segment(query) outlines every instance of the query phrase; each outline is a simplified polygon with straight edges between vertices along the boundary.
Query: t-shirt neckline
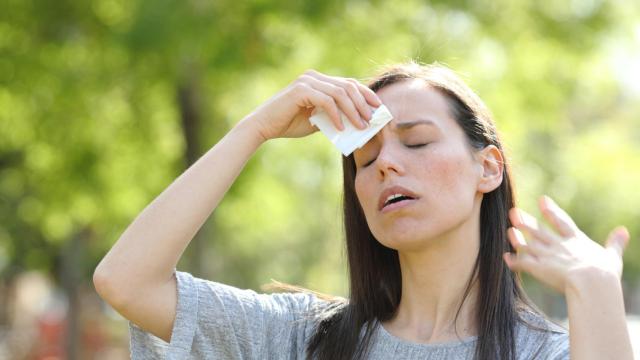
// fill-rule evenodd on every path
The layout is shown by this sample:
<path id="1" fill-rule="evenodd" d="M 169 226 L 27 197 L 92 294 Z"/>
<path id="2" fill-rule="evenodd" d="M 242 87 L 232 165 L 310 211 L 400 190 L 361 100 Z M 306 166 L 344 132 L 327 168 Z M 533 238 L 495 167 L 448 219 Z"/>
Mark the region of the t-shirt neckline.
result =
<path id="1" fill-rule="evenodd" d="M 381 336 L 382 341 L 388 342 L 403 346 L 407 346 L 415 348 L 433 349 L 436 348 L 449 348 L 463 346 L 467 346 L 471 343 L 477 341 L 478 337 L 476 336 L 472 336 L 464 338 L 459 341 L 453 341 L 433 343 L 420 343 L 414 342 L 400 338 L 392 334 L 384 327 L 380 321 L 376 320 L 378 329 L 376 330 Z"/>

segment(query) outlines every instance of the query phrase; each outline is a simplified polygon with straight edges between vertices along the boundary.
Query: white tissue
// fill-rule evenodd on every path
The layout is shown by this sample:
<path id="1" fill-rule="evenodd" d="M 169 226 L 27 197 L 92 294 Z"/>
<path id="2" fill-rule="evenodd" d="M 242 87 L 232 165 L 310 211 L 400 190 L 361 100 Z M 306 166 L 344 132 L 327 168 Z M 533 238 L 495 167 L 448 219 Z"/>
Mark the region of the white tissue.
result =
<path id="1" fill-rule="evenodd" d="M 308 119 L 315 126 L 346 156 L 350 155 L 354 150 L 363 146 L 389 122 L 393 117 L 385 105 L 382 105 L 374 110 L 369 125 L 366 129 L 361 130 L 355 127 L 343 113 L 340 113 L 342 122 L 346 130 L 340 131 L 337 130 L 325 111 L 320 111 Z"/>

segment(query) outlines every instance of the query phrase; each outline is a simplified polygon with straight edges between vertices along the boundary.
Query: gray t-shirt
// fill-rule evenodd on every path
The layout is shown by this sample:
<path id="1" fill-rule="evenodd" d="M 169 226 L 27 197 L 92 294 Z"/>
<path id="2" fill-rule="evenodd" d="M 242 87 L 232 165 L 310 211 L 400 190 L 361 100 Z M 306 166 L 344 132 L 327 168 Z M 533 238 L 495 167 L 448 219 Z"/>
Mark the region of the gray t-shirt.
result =
<path id="1" fill-rule="evenodd" d="M 251 290 L 243 290 L 219 283 L 193 277 L 189 273 L 176 271 L 178 295 L 177 309 L 170 344 L 129 322 L 131 359 L 305 359 L 306 342 L 313 333 L 316 323 L 307 315 L 312 307 L 321 305 L 324 301 L 309 293 L 291 293 L 259 294 Z M 376 326 L 367 359 L 472 359 L 477 338 L 471 337 L 458 342 L 435 344 L 424 344 L 412 343 L 393 336 L 381 326 Z M 548 322 L 552 330 L 544 333 L 518 324 L 516 338 L 517 359 L 569 359 L 569 341 L 567 331 Z M 532 318 L 533 322 L 545 320 Z"/>

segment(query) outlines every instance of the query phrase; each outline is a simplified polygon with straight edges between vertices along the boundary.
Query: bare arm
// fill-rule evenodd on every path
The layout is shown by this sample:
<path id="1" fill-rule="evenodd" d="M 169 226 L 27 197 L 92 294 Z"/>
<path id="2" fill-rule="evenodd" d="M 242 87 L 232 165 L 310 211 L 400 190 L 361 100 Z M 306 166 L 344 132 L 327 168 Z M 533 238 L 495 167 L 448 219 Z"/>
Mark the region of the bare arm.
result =
<path id="1" fill-rule="evenodd" d="M 221 200 L 247 161 L 263 141 L 248 118 L 235 127 L 220 141 L 179 177 L 151 203 L 144 210 L 128 227 L 117 242 L 100 263 L 95 271 L 94 280 L 98 292 L 128 319 L 138 324 L 144 324 L 148 330 L 168 341 L 171 333 L 176 304 L 176 282 L 172 274 L 180 257 L 196 233 Z"/>
<path id="2" fill-rule="evenodd" d="M 144 284 L 137 284 L 135 280 L 140 279 L 146 282 L 166 282 L 171 279 L 175 266 L 186 247 L 195 234 L 223 197 L 250 157 L 263 141 L 256 130 L 245 120 L 233 129 L 179 177 L 153 201 L 143 211 L 129 226 L 98 266 L 98 273 L 103 271 L 113 277 L 120 276 L 125 277 L 121 279 L 114 278 L 114 282 L 136 289 Z"/>
<path id="3" fill-rule="evenodd" d="M 376 95 L 369 89 L 348 79 L 330 77 L 313 71 L 308 71 L 241 121 L 218 143 L 181 175 L 137 216 L 102 260 L 94 272 L 94 284 L 99 295 L 125 317 L 144 329 L 169 342 L 176 312 L 177 298 L 174 271 L 180 257 L 196 233 L 224 196 L 248 160 L 260 145 L 267 140 L 280 137 L 303 137 L 317 130 L 309 123 L 308 118 L 314 107 L 322 107 L 338 127 L 342 127 L 338 108 L 358 127 L 364 127 L 362 121 L 371 117 L 370 105 L 376 107 L 381 104 Z"/>

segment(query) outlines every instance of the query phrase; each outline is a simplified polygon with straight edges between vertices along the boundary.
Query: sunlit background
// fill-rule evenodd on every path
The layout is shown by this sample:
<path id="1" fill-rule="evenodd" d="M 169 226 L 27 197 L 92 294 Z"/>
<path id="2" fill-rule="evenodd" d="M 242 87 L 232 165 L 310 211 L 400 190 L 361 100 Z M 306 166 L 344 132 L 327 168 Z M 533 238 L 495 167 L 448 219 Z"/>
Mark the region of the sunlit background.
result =
<path id="1" fill-rule="evenodd" d="M 96 296 L 91 280 L 93 269 L 135 216 L 190 164 L 216 143 L 236 122 L 307 69 L 365 80 L 384 64 L 414 59 L 427 63 L 437 61 L 453 68 L 478 92 L 492 110 L 509 151 L 521 206 L 536 214 L 535 201 L 540 194 L 552 195 L 593 239 L 602 241 L 612 227 L 625 223 L 633 237 L 625 256 L 625 299 L 636 352 L 640 350 L 640 2 L 629 0 L 334 1 L 200 0 L 2 0 L 0 18 L 0 359 L 128 359 L 127 322 Z M 340 155 L 320 133 L 304 139 L 271 141 L 258 150 L 228 194 L 185 253 L 177 269 L 239 287 L 258 289 L 272 278 L 333 294 L 346 295 L 346 266 L 342 251 Z M 527 280 L 527 292 L 542 309 L 560 321 L 567 315 L 562 297 Z"/>

